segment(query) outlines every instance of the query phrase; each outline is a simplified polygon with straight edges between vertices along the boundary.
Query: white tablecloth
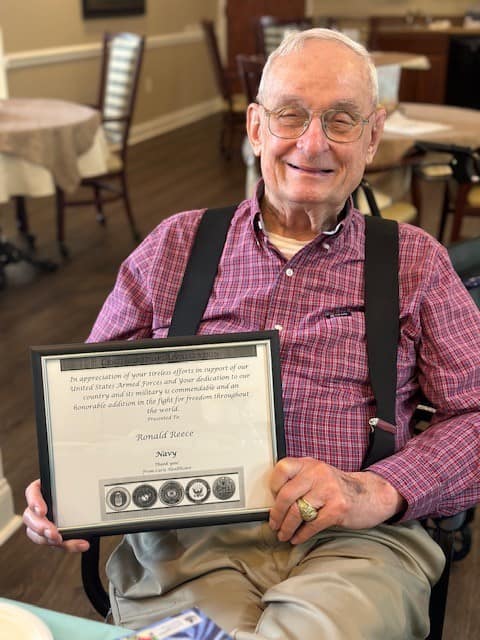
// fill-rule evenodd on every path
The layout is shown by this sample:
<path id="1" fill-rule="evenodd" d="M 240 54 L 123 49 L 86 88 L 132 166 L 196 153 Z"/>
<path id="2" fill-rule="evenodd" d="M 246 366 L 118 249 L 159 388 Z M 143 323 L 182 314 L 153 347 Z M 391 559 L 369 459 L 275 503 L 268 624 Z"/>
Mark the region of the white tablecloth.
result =
<path id="1" fill-rule="evenodd" d="M 12 98 L 0 101 L 0 202 L 8 201 L 11 196 L 44 196 L 52 194 L 57 186 L 68 192 L 76 190 L 82 178 L 104 173 L 107 169 L 110 153 L 102 127 L 100 113 L 91 107 L 61 100 L 36 98 Z"/>
<path id="2" fill-rule="evenodd" d="M 11 197 L 19 195 L 37 197 L 52 195 L 55 191 L 55 184 L 51 172 L 45 168 L 13 155 L 0 153 L 0 202 L 7 202 Z M 109 154 L 109 149 L 102 127 L 96 133 L 92 147 L 85 153 L 78 157 L 78 170 L 81 177 L 87 177 L 97 175 L 106 171 Z"/>

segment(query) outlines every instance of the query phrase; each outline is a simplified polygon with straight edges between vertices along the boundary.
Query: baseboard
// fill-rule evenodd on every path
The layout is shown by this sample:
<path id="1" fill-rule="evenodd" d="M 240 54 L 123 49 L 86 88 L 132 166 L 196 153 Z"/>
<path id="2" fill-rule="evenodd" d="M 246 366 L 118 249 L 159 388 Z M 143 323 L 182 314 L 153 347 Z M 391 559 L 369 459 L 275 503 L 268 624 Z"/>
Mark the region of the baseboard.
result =
<path id="1" fill-rule="evenodd" d="M 173 130 L 192 123 L 222 110 L 223 106 L 222 99 L 217 98 L 166 114 L 158 118 L 132 126 L 129 139 L 129 145 L 133 145 L 143 141 Z"/>

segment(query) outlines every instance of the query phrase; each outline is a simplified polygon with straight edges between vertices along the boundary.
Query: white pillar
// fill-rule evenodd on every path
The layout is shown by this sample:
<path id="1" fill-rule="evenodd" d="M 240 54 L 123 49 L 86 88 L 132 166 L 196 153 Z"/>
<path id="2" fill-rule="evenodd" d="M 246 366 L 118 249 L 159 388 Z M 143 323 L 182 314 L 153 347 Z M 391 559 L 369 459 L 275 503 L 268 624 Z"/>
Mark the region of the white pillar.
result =
<path id="1" fill-rule="evenodd" d="M 2 463 L 1 450 L 0 451 L 0 546 L 16 531 L 21 524 L 22 520 L 19 516 L 14 514 L 13 507 L 13 501 L 11 489 L 7 481 L 3 476 L 3 467 Z"/>
<path id="2" fill-rule="evenodd" d="M 3 471 L 2 458 L 0 449 L 0 545 L 20 526 L 21 522 L 20 517 L 15 515 L 13 509 L 13 502 L 11 489 L 7 481 L 3 476 Z M 0 27 L 0 99 L 8 97 L 8 92 L 6 74 L 6 62 L 4 57 L 3 44 L 3 35 Z"/>
<path id="3" fill-rule="evenodd" d="M 8 97 L 8 89 L 6 71 L 6 60 L 4 56 L 3 41 L 3 37 L 1 27 L 0 29 L 0 99 Z"/>

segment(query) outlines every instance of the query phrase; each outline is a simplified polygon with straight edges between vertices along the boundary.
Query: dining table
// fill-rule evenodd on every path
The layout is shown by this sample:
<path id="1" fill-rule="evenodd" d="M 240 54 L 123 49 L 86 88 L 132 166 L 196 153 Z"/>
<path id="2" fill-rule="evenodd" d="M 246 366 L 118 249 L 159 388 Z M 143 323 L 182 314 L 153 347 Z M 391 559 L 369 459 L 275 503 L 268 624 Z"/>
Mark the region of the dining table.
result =
<path id="1" fill-rule="evenodd" d="M 110 152 L 102 126 L 100 112 L 92 107 L 63 100 L 46 98 L 10 98 L 0 100 L 0 205 L 14 198 L 18 229 L 28 243 L 30 250 L 34 249 L 35 238 L 30 232 L 25 202 L 25 197 L 43 197 L 53 195 L 58 190 L 69 193 L 78 187 L 82 179 L 104 173 L 107 169 Z M 25 251 L 3 238 L 0 243 L 0 289 L 5 283 L 4 267 L 7 263 L 25 261 L 43 270 L 52 270 L 56 265 L 50 261 L 37 259 L 31 251 Z"/>
<path id="2" fill-rule="evenodd" d="M 480 146 L 480 111 L 466 108 L 435 104 L 402 102 L 398 105 L 396 110 L 387 117 L 384 130 L 380 144 L 373 162 L 370 168 L 374 169 L 379 166 L 392 165 L 408 158 L 416 151 L 416 142 L 421 141 L 476 148 Z"/>
<path id="3" fill-rule="evenodd" d="M 58 612 L 15 600 L 0 598 L 0 638 L 21 638 L 27 640 L 117 640 L 132 633 L 130 629 Z M 14 630 L 18 635 L 6 635 Z"/>
<path id="4" fill-rule="evenodd" d="M 106 170 L 109 150 L 101 124 L 100 111 L 88 106 L 56 99 L 32 98 L 11 98 L 0 101 L 0 202 L 7 202 L 12 196 L 45 196 L 53 194 L 57 186 L 67 192 L 75 191 L 82 178 L 100 174 Z"/>

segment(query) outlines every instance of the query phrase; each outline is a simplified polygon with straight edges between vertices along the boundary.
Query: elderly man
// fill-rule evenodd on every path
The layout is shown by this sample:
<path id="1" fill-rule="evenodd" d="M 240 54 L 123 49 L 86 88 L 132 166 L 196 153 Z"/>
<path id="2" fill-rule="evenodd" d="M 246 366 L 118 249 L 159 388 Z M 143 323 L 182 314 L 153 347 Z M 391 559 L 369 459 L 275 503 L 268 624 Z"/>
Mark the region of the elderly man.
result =
<path id="1" fill-rule="evenodd" d="M 426 515 L 453 514 L 478 501 L 480 316 L 453 270 L 443 247 L 421 230 L 404 224 L 400 228 L 400 328 L 398 368 L 396 453 L 362 470 L 368 439 L 368 421 L 374 414 L 365 343 L 363 284 L 365 221 L 349 199 L 379 144 L 386 112 L 377 105 L 375 70 L 365 50 L 341 34 L 317 28 L 290 35 L 266 62 L 257 103 L 248 107 L 247 127 L 250 143 L 260 159 L 263 178 L 254 197 L 239 204 L 230 226 L 213 291 L 198 331 L 208 334 L 278 328 L 280 336 L 287 456 L 274 467 L 270 484 L 276 499 L 268 523 L 239 524 L 127 535 L 107 563 L 114 620 L 135 628 L 195 604 L 238 640 L 330 640 L 423 638 L 427 635 L 429 591 L 442 571 L 444 555 L 416 520 Z M 156 228 L 122 265 L 114 290 L 107 299 L 89 339 L 95 341 L 165 336 L 202 210 L 172 216 Z M 57 545 L 73 551 L 83 551 L 89 544 L 79 540 L 65 542 L 47 518 L 38 480 L 27 489 L 28 505 L 24 517 L 29 537 L 36 543 Z M 434 403 L 437 411 L 430 430 L 411 439 L 410 423 L 420 390 Z"/>

